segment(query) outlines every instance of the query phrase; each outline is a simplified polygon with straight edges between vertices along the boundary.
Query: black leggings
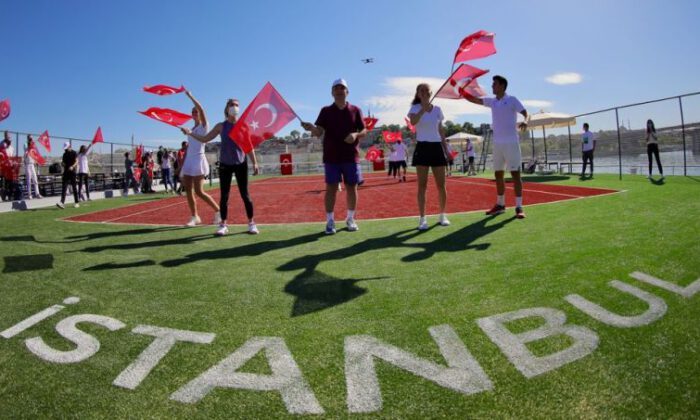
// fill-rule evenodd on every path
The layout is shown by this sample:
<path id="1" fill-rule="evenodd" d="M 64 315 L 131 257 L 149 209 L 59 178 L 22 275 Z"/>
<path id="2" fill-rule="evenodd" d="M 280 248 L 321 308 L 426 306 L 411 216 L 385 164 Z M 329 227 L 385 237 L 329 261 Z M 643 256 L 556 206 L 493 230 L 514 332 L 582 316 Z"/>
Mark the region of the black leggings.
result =
<path id="1" fill-rule="evenodd" d="M 583 158 L 583 166 L 581 174 L 583 176 L 585 173 L 587 165 L 590 161 L 590 170 L 591 175 L 592 177 L 594 168 L 593 159 L 593 151 L 591 150 L 589 151 L 583 151 L 582 160 Z"/>
<path id="2" fill-rule="evenodd" d="M 230 165 L 220 164 L 219 169 L 219 176 L 221 192 L 220 199 L 220 213 L 222 220 L 228 220 L 228 201 L 230 192 L 232 177 L 235 175 L 236 180 L 240 195 L 243 201 L 248 219 L 252 219 L 254 214 L 253 209 L 253 204 L 250 198 L 248 190 L 248 166 L 247 160 L 242 163 L 237 165 Z"/>
<path id="3" fill-rule="evenodd" d="M 78 191 L 76 181 L 76 173 L 71 171 L 65 171 L 62 176 L 62 186 L 61 203 L 65 203 L 66 194 L 69 183 L 72 187 L 75 203 L 79 203 L 78 195 Z"/>
<path id="4" fill-rule="evenodd" d="M 647 151 L 649 167 L 649 175 L 653 174 L 652 173 L 652 155 L 656 156 L 655 157 L 658 168 L 660 174 L 663 175 L 663 171 L 660 159 L 658 144 L 652 143 L 647 145 Z"/>
<path id="5" fill-rule="evenodd" d="M 89 199 L 89 192 L 88 179 L 89 175 L 85 173 L 79 173 L 78 176 L 78 188 L 79 192 L 82 192 L 82 187 L 84 182 L 85 188 L 85 194 L 87 199 Z"/>

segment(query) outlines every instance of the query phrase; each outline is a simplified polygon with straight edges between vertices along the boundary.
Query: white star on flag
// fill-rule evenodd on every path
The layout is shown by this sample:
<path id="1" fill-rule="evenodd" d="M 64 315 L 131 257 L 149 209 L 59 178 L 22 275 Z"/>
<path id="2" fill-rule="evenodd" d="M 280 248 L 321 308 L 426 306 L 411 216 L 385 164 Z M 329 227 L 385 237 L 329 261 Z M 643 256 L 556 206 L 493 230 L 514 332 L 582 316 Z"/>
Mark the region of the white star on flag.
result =
<path id="1" fill-rule="evenodd" d="M 256 121 L 252 121 L 250 125 L 253 130 L 253 131 L 257 131 L 259 127 L 259 123 Z"/>

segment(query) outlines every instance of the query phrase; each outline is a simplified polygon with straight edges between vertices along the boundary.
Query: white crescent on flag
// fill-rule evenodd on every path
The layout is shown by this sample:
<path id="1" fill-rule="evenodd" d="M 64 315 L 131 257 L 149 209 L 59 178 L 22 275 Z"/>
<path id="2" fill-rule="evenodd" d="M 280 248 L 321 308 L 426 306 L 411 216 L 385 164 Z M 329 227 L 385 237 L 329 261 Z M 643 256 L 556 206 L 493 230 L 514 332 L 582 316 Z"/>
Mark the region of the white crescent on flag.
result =
<path id="1" fill-rule="evenodd" d="M 464 89 L 473 79 L 472 77 L 468 77 L 457 80 L 453 88 L 454 92 L 454 94 L 460 97 L 462 96 L 462 95 L 460 91 Z"/>
<path id="2" fill-rule="evenodd" d="M 172 114 L 170 113 L 164 112 L 163 114 L 168 117 L 167 119 L 161 118 L 157 113 L 153 112 L 150 112 L 151 116 L 156 119 L 167 123 L 171 123 L 173 120 Z"/>
<path id="3" fill-rule="evenodd" d="M 265 103 L 260 105 L 255 109 L 253 116 L 255 117 L 255 116 L 259 110 L 263 109 L 267 109 L 271 112 L 272 117 L 268 123 L 261 128 L 264 128 L 272 126 L 275 122 L 277 118 L 277 110 L 272 104 L 268 103 Z"/>

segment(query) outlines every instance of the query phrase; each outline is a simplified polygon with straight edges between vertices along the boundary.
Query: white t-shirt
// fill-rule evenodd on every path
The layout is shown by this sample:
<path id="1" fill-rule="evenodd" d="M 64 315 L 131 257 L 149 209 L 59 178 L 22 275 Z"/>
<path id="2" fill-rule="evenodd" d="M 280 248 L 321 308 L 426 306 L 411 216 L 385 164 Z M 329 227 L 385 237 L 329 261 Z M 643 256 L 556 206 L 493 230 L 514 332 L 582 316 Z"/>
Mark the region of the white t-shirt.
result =
<path id="1" fill-rule="evenodd" d="M 2 147 L 0 147 L 0 150 L 3 150 L 5 154 L 9 157 L 14 157 L 15 155 L 14 149 L 13 146 L 9 145 L 11 146 L 4 147 L 4 142 Z"/>
<path id="2" fill-rule="evenodd" d="M 83 154 L 78 153 L 78 169 L 77 173 L 89 174 L 89 170 L 88 159 L 87 154 L 89 153 L 89 151 Z"/>
<path id="3" fill-rule="evenodd" d="M 161 169 L 170 169 L 171 167 L 171 162 L 172 156 L 164 156 L 162 159 Z"/>
<path id="4" fill-rule="evenodd" d="M 444 117 L 440 107 L 433 105 L 433 109 L 429 112 L 424 113 L 418 122 L 415 126 L 416 130 L 416 140 L 422 142 L 441 142 L 441 139 L 438 127 L 442 124 Z M 416 104 L 411 106 L 408 114 L 418 114 L 421 110 L 421 104 Z"/>
<path id="5" fill-rule="evenodd" d="M 593 150 L 594 146 L 594 140 L 593 133 L 589 131 L 582 133 L 582 151 L 585 151 L 584 152 Z"/>
<path id="6" fill-rule="evenodd" d="M 652 132 L 648 132 L 650 133 L 647 133 L 647 144 L 657 144 L 658 142 L 656 133 Z"/>
<path id="7" fill-rule="evenodd" d="M 406 160 L 406 149 L 404 144 L 402 143 L 397 143 L 393 145 L 393 152 L 390 153 L 389 157 L 389 161 L 395 162 L 399 161 L 403 161 Z"/>
<path id="8" fill-rule="evenodd" d="M 475 153 L 474 146 L 471 142 L 467 144 L 467 157 L 475 157 Z"/>
<path id="9" fill-rule="evenodd" d="M 495 144 L 500 144 L 519 143 L 519 138 L 517 128 L 517 114 L 525 110 L 520 101 L 514 96 L 505 95 L 499 100 L 494 97 L 489 97 L 483 98 L 483 105 L 492 109 L 492 120 L 493 138 Z"/>

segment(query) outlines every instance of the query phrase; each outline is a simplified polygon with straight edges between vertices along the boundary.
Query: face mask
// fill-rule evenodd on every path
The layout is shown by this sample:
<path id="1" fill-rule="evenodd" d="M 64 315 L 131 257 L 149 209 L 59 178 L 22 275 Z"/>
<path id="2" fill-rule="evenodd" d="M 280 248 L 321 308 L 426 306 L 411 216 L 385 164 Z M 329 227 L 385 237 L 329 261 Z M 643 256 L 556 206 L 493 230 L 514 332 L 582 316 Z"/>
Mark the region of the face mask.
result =
<path id="1" fill-rule="evenodd" d="M 228 114 L 232 116 L 237 116 L 239 112 L 239 107 L 235 105 L 233 105 L 228 108 Z"/>

